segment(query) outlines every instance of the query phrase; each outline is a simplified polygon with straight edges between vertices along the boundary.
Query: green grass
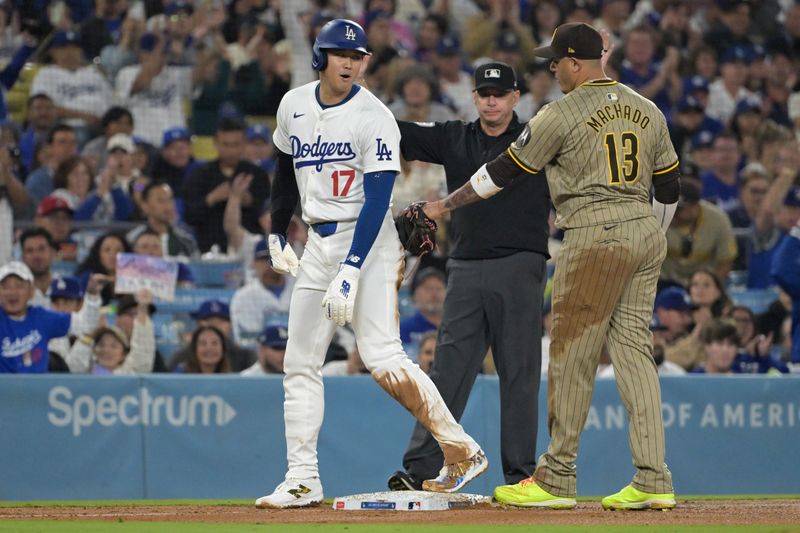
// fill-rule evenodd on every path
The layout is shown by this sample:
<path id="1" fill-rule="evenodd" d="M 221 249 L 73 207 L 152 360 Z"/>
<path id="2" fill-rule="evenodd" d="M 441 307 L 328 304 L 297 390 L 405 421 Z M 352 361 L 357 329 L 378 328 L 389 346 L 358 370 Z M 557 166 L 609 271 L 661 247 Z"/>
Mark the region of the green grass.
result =
<path id="1" fill-rule="evenodd" d="M 157 533 L 245 533 L 253 532 L 310 533 L 479 533 L 499 531 L 503 533 L 530 532 L 535 528 L 536 533 L 580 533 L 585 532 L 598 533 L 611 532 L 634 533 L 653 531 L 666 531 L 682 533 L 787 533 L 798 529 L 790 526 L 657 526 L 626 526 L 620 525 L 598 526 L 550 525 L 441 525 L 393 524 L 224 524 L 137 522 L 100 523 L 96 522 L 4 521 L 0 523 L 0 531 L 18 533 L 114 533 L 118 532 Z"/>
<path id="2" fill-rule="evenodd" d="M 200 499 L 165 499 L 161 500 L 155 499 L 153 500 L 70 500 L 48 501 L 0 501 L 0 507 L 97 507 L 127 505 L 166 506 L 202 506 L 206 505 L 225 506 L 252 505 L 255 499 L 230 499 L 224 500 L 210 499 L 206 500 Z"/>

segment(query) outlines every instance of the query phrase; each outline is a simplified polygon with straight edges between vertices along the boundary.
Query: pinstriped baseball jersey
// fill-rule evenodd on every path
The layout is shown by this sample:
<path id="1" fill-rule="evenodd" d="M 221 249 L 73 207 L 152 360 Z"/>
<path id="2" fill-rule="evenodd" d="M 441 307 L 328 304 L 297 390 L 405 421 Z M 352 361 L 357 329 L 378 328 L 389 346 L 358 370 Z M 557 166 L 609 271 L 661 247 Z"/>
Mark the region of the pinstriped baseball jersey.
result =
<path id="1" fill-rule="evenodd" d="M 653 215 L 649 197 L 653 175 L 668 172 L 677 166 L 678 158 L 669 137 L 666 121 L 660 110 L 651 102 L 623 84 L 612 81 L 586 82 L 560 99 L 546 106 L 528 123 L 528 128 L 509 148 L 508 152 L 517 163 L 529 172 L 536 173 L 545 168 L 552 199 L 557 211 L 556 225 L 565 229 L 626 221 Z"/>

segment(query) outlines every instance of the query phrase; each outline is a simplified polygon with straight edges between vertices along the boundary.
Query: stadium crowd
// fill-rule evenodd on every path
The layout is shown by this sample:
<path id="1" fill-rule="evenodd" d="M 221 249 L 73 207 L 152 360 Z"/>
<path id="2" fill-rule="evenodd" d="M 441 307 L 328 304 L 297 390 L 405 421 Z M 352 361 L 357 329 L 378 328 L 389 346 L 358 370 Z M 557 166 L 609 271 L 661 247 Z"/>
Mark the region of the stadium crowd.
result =
<path id="1" fill-rule="evenodd" d="M 533 46 L 549 44 L 554 28 L 564 22 L 583 21 L 605 31 L 614 48 L 606 71 L 656 103 L 668 119 L 671 137 L 681 161 L 682 189 L 677 213 L 667 234 L 668 249 L 651 322 L 660 373 L 800 373 L 800 1 L 781 0 L 0 0 L 0 195 L 0 372 L 64 372 L 106 374 L 151 372 L 281 374 L 292 280 L 269 267 L 270 181 L 275 168 L 270 135 L 279 101 L 289 89 L 315 80 L 310 51 L 316 32 L 332 18 L 348 17 L 362 23 L 372 52 L 364 83 L 399 119 L 417 122 L 475 121 L 473 70 L 483 63 L 500 60 L 515 68 L 521 95 L 515 114 L 526 122 L 544 105 L 562 96 L 546 62 L 532 57 Z M 422 258 L 401 289 L 401 340 L 425 370 L 430 366 L 446 288 L 447 224 L 441 225 L 438 251 Z M 177 264 L 175 300 L 155 299 L 150 291 L 115 294 L 119 252 L 158 257 Z M 441 198 L 447 189 L 442 166 L 405 161 L 393 193 L 395 211 L 413 200 Z M 340 327 L 328 353 L 327 376 L 365 372 L 352 332 Z M 300 257 L 308 231 L 297 213 L 287 238 Z M 557 267 L 560 232 L 551 219 L 549 274 Z M 544 365 L 549 339 L 545 314 Z M 613 375 L 608 364 L 598 374 Z"/>

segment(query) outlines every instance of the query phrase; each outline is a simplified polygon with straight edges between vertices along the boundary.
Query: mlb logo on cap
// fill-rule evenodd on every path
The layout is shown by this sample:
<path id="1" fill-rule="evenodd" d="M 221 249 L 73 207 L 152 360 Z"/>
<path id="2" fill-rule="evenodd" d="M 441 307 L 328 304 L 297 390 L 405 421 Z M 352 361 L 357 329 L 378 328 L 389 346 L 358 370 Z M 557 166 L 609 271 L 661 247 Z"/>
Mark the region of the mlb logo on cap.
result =
<path id="1" fill-rule="evenodd" d="M 475 71 L 475 90 L 480 90 L 484 88 L 494 88 L 506 92 L 512 91 L 517 89 L 517 84 L 516 75 L 513 68 L 508 64 L 501 62 L 491 62 L 479 66 Z"/>

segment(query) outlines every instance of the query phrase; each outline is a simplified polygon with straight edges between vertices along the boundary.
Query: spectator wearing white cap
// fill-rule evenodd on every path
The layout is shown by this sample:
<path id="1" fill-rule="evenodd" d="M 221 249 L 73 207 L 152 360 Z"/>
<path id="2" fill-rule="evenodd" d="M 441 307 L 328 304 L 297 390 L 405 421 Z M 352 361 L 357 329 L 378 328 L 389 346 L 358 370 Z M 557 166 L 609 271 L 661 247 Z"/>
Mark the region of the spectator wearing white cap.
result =
<path id="1" fill-rule="evenodd" d="M 130 219 L 134 209 L 133 203 L 128 193 L 128 184 L 138 176 L 133 167 L 133 155 L 136 149 L 132 137 L 123 133 L 118 133 L 108 139 L 107 148 L 108 156 L 106 165 L 96 179 L 96 188 L 88 194 L 85 200 L 76 210 L 73 219 L 78 220 L 91 220 L 99 222 L 124 221 Z"/>
<path id="2" fill-rule="evenodd" d="M 274 271 L 271 267 L 269 261 L 269 251 L 266 239 L 262 238 L 255 247 L 253 258 L 253 268 L 256 273 L 256 278 L 236 291 L 231 300 L 231 318 L 233 326 L 233 335 L 236 342 L 246 346 L 252 346 L 270 317 L 275 315 L 288 313 L 292 289 L 295 277 L 285 276 Z"/>
<path id="3" fill-rule="evenodd" d="M 252 366 L 239 373 L 244 376 L 260 376 L 272 374 L 283 374 L 283 365 L 288 337 L 288 331 L 286 326 L 282 325 L 268 325 L 257 338 L 256 348 L 257 360 Z"/>
<path id="4" fill-rule="evenodd" d="M 192 68 L 168 66 L 164 49 L 164 39 L 152 33 L 144 33 L 140 39 L 139 46 L 139 64 L 126 67 L 119 72 L 116 82 L 116 95 L 121 104 L 128 108 L 136 118 L 134 133 L 156 147 L 161 147 L 163 130 L 172 127 L 186 127 L 186 119 L 183 109 L 183 101 L 191 96 L 192 84 Z"/>
<path id="5" fill-rule="evenodd" d="M 107 148 L 108 140 L 116 134 L 121 133 L 132 135 L 134 126 L 134 120 L 133 116 L 129 110 L 123 107 L 117 106 L 113 106 L 104 113 L 101 119 L 101 125 L 103 129 L 103 133 L 89 141 L 84 147 L 81 153 L 82 156 L 87 158 L 94 168 L 104 168 L 107 158 Z"/>
<path id="6" fill-rule="evenodd" d="M 72 327 L 79 319 L 75 313 L 71 314 L 56 312 L 30 303 L 34 293 L 34 275 L 23 262 L 13 261 L 0 268 L 0 373 L 44 373 L 48 371 L 49 359 L 48 344 L 51 339 L 66 336 Z M 93 275 L 87 287 L 87 294 L 92 297 L 84 301 L 99 308 L 99 294 L 101 287 L 111 279 L 101 275 Z"/>

